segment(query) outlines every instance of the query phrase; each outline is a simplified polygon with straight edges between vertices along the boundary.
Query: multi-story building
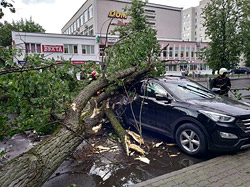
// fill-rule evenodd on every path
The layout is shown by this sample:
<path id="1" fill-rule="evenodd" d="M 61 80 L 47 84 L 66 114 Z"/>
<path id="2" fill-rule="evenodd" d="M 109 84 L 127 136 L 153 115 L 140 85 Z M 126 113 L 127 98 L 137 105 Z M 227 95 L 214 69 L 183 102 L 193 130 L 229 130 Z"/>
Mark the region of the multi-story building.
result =
<path id="1" fill-rule="evenodd" d="M 185 41 L 190 41 L 205 42 L 209 42 L 209 38 L 206 36 L 205 32 L 206 28 L 203 25 L 204 21 L 203 14 L 202 16 L 203 9 L 210 0 L 202 0 L 197 7 L 191 7 L 187 9 L 183 10 L 182 19 L 182 39 Z"/>
<path id="2" fill-rule="evenodd" d="M 110 30 L 114 28 L 116 24 L 124 24 L 128 23 L 129 17 L 125 14 L 123 10 L 126 6 L 130 6 L 131 0 L 87 0 L 73 16 L 65 25 L 62 29 L 62 34 L 78 34 L 102 36 L 106 36 L 107 28 L 112 18 L 113 18 L 111 23 Z M 181 14 L 182 8 L 172 7 L 164 5 L 161 5 L 149 3 L 145 7 L 145 14 L 147 19 L 147 23 L 149 24 L 158 31 L 157 37 L 167 39 L 181 39 Z M 110 41 L 112 41 L 112 36 L 110 36 Z"/>
<path id="3" fill-rule="evenodd" d="M 202 70 L 202 73 L 207 73 L 208 67 L 206 66 L 204 61 L 199 60 L 197 53 L 199 52 L 200 46 L 206 45 L 206 43 L 186 42 L 182 42 L 182 8 L 174 7 L 163 5 L 147 3 L 144 9 L 147 20 L 147 23 L 157 30 L 157 36 L 159 43 L 162 48 L 168 44 L 168 46 L 160 55 L 160 60 L 167 63 L 166 69 L 175 72 L 179 72 L 184 67 L 191 70 L 196 69 Z M 64 26 L 61 30 L 63 34 L 74 35 L 89 35 L 97 37 L 97 43 L 99 50 L 99 57 L 101 57 L 105 45 L 107 29 L 110 24 L 109 30 L 114 29 L 117 24 L 122 24 L 126 25 L 130 19 L 123 10 L 126 6 L 130 6 L 131 0 L 87 0 Z M 117 35 L 108 35 L 107 41 L 107 45 L 113 45 L 117 41 L 118 37 Z"/>

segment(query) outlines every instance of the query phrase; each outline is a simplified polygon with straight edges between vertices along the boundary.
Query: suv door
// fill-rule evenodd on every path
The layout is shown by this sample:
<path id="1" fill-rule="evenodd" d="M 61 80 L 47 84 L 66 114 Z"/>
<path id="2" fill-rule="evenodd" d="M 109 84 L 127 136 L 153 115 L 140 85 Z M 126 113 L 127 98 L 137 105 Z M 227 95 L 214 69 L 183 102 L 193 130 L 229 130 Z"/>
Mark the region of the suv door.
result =
<path id="1" fill-rule="evenodd" d="M 168 95 L 167 91 L 159 84 L 155 82 L 151 81 L 147 83 L 146 90 L 146 95 L 144 101 L 144 105 L 146 105 L 144 113 L 145 112 L 147 116 L 147 124 L 153 127 L 160 128 L 158 129 L 166 131 L 165 130 L 169 129 L 168 124 L 169 119 L 171 111 L 171 102 L 167 99 Z M 157 99 L 157 95 L 158 95 L 163 99 L 157 100 Z"/>

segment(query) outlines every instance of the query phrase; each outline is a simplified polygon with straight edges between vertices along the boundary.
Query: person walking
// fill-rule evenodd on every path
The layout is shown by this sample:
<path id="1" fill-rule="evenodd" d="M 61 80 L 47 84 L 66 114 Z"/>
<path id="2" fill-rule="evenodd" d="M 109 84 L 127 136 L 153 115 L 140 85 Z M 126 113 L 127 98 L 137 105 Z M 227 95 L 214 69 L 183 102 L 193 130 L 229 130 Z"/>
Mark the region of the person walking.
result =
<path id="1" fill-rule="evenodd" d="M 212 80 L 212 88 L 219 88 L 219 90 L 214 93 L 218 93 L 220 95 L 227 96 L 228 98 L 228 91 L 229 91 L 231 87 L 231 83 L 230 79 L 226 76 L 227 74 L 227 69 L 225 68 L 221 68 L 218 73 L 218 76 Z"/>

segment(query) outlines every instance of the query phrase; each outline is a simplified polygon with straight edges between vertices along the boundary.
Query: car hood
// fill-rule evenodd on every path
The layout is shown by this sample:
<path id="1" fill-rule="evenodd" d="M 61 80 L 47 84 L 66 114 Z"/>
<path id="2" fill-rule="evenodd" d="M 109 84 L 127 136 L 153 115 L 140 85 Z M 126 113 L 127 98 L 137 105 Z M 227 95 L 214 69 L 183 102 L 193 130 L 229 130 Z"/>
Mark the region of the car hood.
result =
<path id="1" fill-rule="evenodd" d="M 223 113 L 224 114 L 228 114 L 233 116 L 246 115 L 250 115 L 250 104 L 241 102 L 238 101 L 227 97 L 222 97 L 217 95 L 215 98 L 211 99 L 194 100 L 190 100 L 188 101 L 189 103 L 200 107 L 204 110 L 206 110 Z"/>

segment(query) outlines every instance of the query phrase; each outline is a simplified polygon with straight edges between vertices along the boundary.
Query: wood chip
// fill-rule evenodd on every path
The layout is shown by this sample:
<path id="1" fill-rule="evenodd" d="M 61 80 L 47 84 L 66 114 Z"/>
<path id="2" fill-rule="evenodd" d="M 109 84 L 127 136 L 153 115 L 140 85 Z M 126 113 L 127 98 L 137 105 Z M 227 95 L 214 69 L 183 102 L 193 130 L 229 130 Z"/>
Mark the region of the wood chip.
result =
<path id="1" fill-rule="evenodd" d="M 139 158 L 135 158 L 135 160 L 139 160 L 145 163 L 149 164 L 150 162 L 151 161 L 147 158 L 142 156 L 137 157 Z"/>
<path id="2" fill-rule="evenodd" d="M 144 141 L 142 137 L 134 132 L 129 130 L 126 130 L 129 135 L 132 136 L 132 137 L 135 141 L 141 145 L 142 144 L 144 144 Z"/>

